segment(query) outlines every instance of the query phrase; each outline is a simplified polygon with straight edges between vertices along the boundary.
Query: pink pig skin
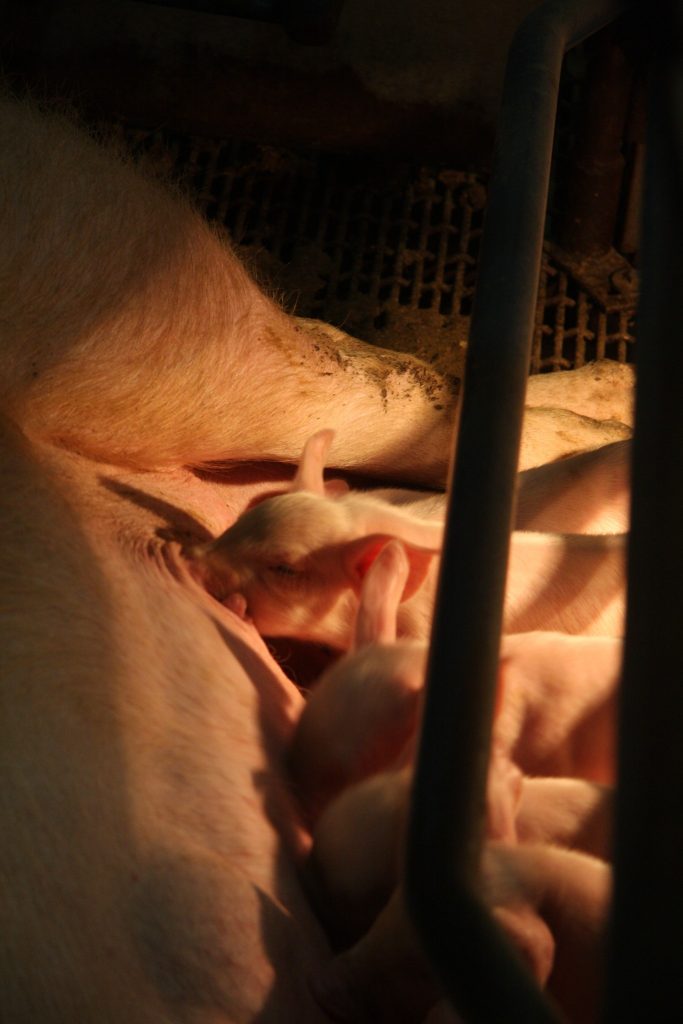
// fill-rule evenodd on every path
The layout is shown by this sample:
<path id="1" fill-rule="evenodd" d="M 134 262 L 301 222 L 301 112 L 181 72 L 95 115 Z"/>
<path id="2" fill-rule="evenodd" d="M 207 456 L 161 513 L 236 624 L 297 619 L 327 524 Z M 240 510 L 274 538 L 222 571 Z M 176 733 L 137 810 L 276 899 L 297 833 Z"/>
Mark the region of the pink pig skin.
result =
<path id="1" fill-rule="evenodd" d="M 525 778 L 522 784 L 515 822 L 519 842 L 547 842 L 588 853 L 607 861 L 611 861 L 614 796 L 614 788 L 575 778 Z"/>
<path id="2" fill-rule="evenodd" d="M 0 581 L 4 611 L 0 644 L 6 666 L 0 732 L 4 779 L 0 812 L 0 985 L 3 1019 L 19 1024 L 106 1020 L 108 1024 L 153 1024 L 186 1016 L 196 1024 L 322 1024 L 327 1020 L 305 982 L 329 958 L 329 945 L 302 887 L 300 869 L 311 839 L 292 794 L 285 758 L 303 700 L 248 621 L 215 599 L 181 553 L 222 535 L 255 502 L 285 487 L 291 465 L 322 422 L 336 431 L 335 464 L 341 469 L 439 488 L 445 480 L 457 404 L 445 383 L 417 360 L 368 347 L 334 331 L 290 318 L 259 290 L 216 230 L 152 177 L 101 147 L 64 117 L 4 98 L 0 102 L 0 177 L 9 200 L 2 206 L 0 420 Z M 418 540 L 410 572 L 414 591 L 430 557 Z"/>
<path id="3" fill-rule="evenodd" d="M 591 748 L 605 738 L 613 744 L 613 724 L 602 706 L 611 707 L 620 664 L 620 641 L 532 634 L 503 638 L 502 703 L 496 719 L 487 794 L 489 839 L 483 852 L 482 894 L 499 924 L 541 984 L 546 984 L 574 1024 L 597 1020 L 600 993 L 603 932 L 612 875 L 604 860 L 610 849 L 612 790 L 581 779 L 523 778 L 508 756 L 513 751 L 530 763 L 585 769 L 591 774 L 611 774 L 611 748 L 597 761 Z M 384 771 L 352 760 L 369 747 L 377 751 L 382 747 L 364 735 L 358 746 L 347 746 L 348 761 L 336 781 L 342 794 L 327 793 L 329 802 L 315 824 L 309 870 L 322 912 L 342 941 L 355 943 L 312 980 L 312 987 L 323 1008 L 339 1022 L 388 1021 L 411 1024 L 429 1014 L 455 1020 L 449 1007 L 439 1000 L 441 988 L 423 959 L 404 910 L 399 885 L 403 836 L 411 783 L 410 746 L 385 751 L 386 759 L 405 766 Z M 346 723 L 340 734 L 354 737 L 353 715 L 364 718 L 363 689 L 355 687 L 358 652 L 341 660 L 320 684 L 300 720 L 297 737 L 301 787 L 318 756 L 325 762 L 335 724 Z M 401 579 L 398 562 L 390 544 L 369 569 L 362 589 L 357 636 L 390 640 L 391 613 L 396 611 Z M 371 725 L 381 733 L 381 702 L 385 701 L 389 723 L 405 689 L 401 681 L 391 690 L 392 660 L 386 656 Z M 413 702 L 403 714 L 405 725 L 415 726 L 416 710 Z M 387 645 L 362 649 L 359 656 L 399 649 Z M 329 717 L 324 714 L 328 694 L 334 698 Z"/>
<path id="4" fill-rule="evenodd" d="M 3 679 L 0 721 L 0 1019 L 12 1024 L 148 1024 L 184 1020 L 199 1024 L 323 1024 L 329 1020 L 313 999 L 305 979 L 330 956 L 330 946 L 302 886 L 300 869 L 311 840 L 286 772 L 286 753 L 304 699 L 277 664 L 253 626 L 214 599 L 180 552 L 222 534 L 255 501 L 284 488 L 306 440 L 324 421 L 337 431 L 336 464 L 351 471 L 437 487 L 444 484 L 456 405 L 448 386 L 418 360 L 380 350 L 288 316 L 258 289 L 223 238 L 183 200 L 60 115 L 0 98 L 0 179 L 2 183 L 0 269 L 0 588 Z"/>
<path id="5" fill-rule="evenodd" d="M 615 708 L 621 661 L 621 640 L 603 637 L 574 637 L 556 633 L 534 632 L 503 637 L 501 648 L 502 698 L 494 731 L 502 751 L 527 774 L 573 776 L 608 785 L 614 782 L 615 734 Z M 343 787 L 392 765 L 415 732 L 419 718 L 426 660 L 426 647 L 415 642 L 402 641 L 394 644 L 370 645 L 339 660 L 318 682 L 298 723 L 290 753 L 290 764 L 307 806 L 314 812 Z"/>
<path id="6" fill-rule="evenodd" d="M 497 736 L 510 756 L 527 774 L 574 776 L 607 784 L 614 783 L 615 763 L 616 703 L 622 658 L 622 640 L 606 637 L 576 637 L 550 631 L 504 636 L 501 645 L 501 665 L 502 707 L 495 726 Z"/>
<path id="7" fill-rule="evenodd" d="M 521 472 L 518 478 L 516 529 L 564 533 L 589 533 L 602 534 L 627 532 L 629 524 L 631 441 L 619 441 L 594 450 Z"/>

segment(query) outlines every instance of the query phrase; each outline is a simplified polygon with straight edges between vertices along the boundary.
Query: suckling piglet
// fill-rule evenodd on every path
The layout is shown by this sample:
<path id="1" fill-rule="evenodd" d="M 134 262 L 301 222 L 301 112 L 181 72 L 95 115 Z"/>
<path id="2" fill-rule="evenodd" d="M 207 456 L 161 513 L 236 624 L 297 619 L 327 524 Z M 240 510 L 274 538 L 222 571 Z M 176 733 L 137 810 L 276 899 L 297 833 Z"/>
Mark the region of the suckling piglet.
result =
<path id="1" fill-rule="evenodd" d="M 291 491 L 268 499 L 249 510 L 223 534 L 207 544 L 195 545 L 190 553 L 213 596 L 248 615 L 263 635 L 292 637 L 349 650 L 362 581 L 378 552 L 393 537 L 402 541 L 410 567 L 401 598 L 398 620 L 398 636 L 426 639 L 430 627 L 443 531 L 442 517 L 423 519 L 408 508 L 356 491 L 328 494 L 323 479 L 324 459 L 334 434 L 323 430 L 308 440 Z M 622 628 L 624 591 L 624 536 L 549 534 L 516 531 L 512 534 L 504 622 L 504 632 L 521 632 L 533 629 L 555 629 L 573 633 L 619 635 Z"/>
<path id="2" fill-rule="evenodd" d="M 333 933 L 346 944 L 356 936 L 356 941 L 312 979 L 312 989 L 324 1009 L 340 1024 L 388 1023 L 417 1024 L 438 1002 L 442 991 L 422 953 L 406 911 L 398 873 L 410 782 L 410 768 L 397 772 L 381 774 L 351 788 L 329 806 L 315 830 L 312 856 L 313 872 L 320 899 Z M 482 851 L 480 897 L 541 987 L 546 985 L 572 1024 L 590 1024 L 597 1019 L 602 980 L 604 933 L 611 887 L 611 867 L 592 851 L 564 848 L 542 836 L 538 820 L 540 794 L 542 824 L 557 816 L 558 786 L 590 787 L 578 780 L 523 780 L 532 787 L 526 807 L 524 788 L 515 828 L 523 842 L 487 840 Z M 536 782 L 551 786 L 543 795 L 533 788 Z"/>
<path id="3" fill-rule="evenodd" d="M 294 636 L 302 640 L 319 641 L 340 649 L 349 649 L 363 578 L 379 551 L 395 536 L 401 540 L 408 555 L 409 568 L 401 600 L 407 600 L 420 589 L 436 555 L 441 549 L 443 522 L 423 520 L 372 496 L 338 487 L 336 495 L 329 495 L 322 477 L 325 457 L 334 433 L 324 429 L 307 441 L 291 491 L 268 499 L 248 510 L 237 522 L 214 541 L 193 547 L 191 555 L 201 567 L 207 586 L 220 601 L 240 594 L 246 603 L 246 611 L 261 634 L 269 636 Z"/>

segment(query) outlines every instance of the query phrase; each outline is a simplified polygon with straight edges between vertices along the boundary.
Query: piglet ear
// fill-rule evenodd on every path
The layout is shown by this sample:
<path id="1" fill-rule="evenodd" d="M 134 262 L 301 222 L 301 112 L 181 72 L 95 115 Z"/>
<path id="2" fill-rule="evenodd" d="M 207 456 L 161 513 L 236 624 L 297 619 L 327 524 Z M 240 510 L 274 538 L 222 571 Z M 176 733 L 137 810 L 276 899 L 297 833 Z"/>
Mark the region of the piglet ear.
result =
<path id="1" fill-rule="evenodd" d="M 342 547 L 342 559 L 345 571 L 351 585 L 357 593 L 360 593 L 364 578 L 382 549 L 390 542 L 397 540 L 394 536 L 386 534 L 372 534 L 347 543 Z M 434 557 L 439 554 L 439 549 L 423 548 L 401 540 L 409 565 L 408 575 L 399 603 L 406 601 L 419 589 L 426 577 Z"/>
<path id="2" fill-rule="evenodd" d="M 397 612 L 409 574 L 410 566 L 404 547 L 400 542 L 393 540 L 384 546 L 368 569 L 362 584 L 360 599 L 356 622 L 355 645 L 357 650 L 370 643 L 394 643 L 397 637 Z"/>
<path id="3" fill-rule="evenodd" d="M 324 496 L 326 492 L 323 477 L 323 473 L 326 457 L 334 437 L 334 430 L 326 429 L 318 432 L 310 437 L 304 447 L 299 465 L 291 487 L 292 491 L 306 491 Z"/>

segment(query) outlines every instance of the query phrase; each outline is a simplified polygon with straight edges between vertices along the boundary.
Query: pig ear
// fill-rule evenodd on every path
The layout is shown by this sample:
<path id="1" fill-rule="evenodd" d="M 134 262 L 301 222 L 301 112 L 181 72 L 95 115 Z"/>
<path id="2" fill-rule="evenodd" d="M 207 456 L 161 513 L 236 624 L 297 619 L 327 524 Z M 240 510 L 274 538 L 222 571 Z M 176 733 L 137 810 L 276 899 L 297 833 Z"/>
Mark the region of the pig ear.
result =
<path id="1" fill-rule="evenodd" d="M 382 549 L 390 542 L 398 539 L 394 536 L 386 534 L 373 534 L 350 542 L 342 547 L 342 557 L 344 568 L 352 586 L 359 594 L 365 576 Z M 433 557 L 438 554 L 438 550 L 411 545 L 401 540 L 409 565 L 407 580 L 399 601 L 401 603 L 409 599 L 420 587 L 424 581 L 431 565 Z"/>
<path id="2" fill-rule="evenodd" d="M 326 457 L 334 437 L 334 431 L 330 429 L 325 429 L 311 436 L 305 444 L 297 472 L 292 483 L 291 491 L 306 491 L 325 496 L 323 473 Z"/>
<path id="3" fill-rule="evenodd" d="M 397 628 L 396 619 L 398 609 L 409 573 L 410 567 L 403 545 L 395 540 L 385 545 L 380 551 L 368 570 L 363 581 L 356 623 L 355 644 L 357 650 L 370 643 L 391 643 L 396 641 Z"/>

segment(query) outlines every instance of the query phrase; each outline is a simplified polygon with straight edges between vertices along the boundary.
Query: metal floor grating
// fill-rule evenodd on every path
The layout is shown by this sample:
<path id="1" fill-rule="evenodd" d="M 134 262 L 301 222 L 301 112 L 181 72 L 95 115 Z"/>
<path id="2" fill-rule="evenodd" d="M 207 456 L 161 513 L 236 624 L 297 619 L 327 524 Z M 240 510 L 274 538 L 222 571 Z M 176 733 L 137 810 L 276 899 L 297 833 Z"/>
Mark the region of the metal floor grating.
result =
<path id="1" fill-rule="evenodd" d="M 220 221 L 262 285 L 298 315 L 323 319 L 362 339 L 418 355 L 443 372 L 461 375 L 476 277 L 478 251 L 486 201 L 486 181 L 478 174 L 447 169 L 399 167 L 329 154 L 296 153 L 250 143 L 212 141 L 157 132 L 121 129 L 125 141 L 135 152 L 148 154 L 195 197 L 196 203 L 209 219 Z M 540 282 L 531 372 L 574 368 L 599 357 L 632 362 L 634 345 L 633 302 L 616 295 L 607 308 L 585 290 L 546 252 Z"/>

